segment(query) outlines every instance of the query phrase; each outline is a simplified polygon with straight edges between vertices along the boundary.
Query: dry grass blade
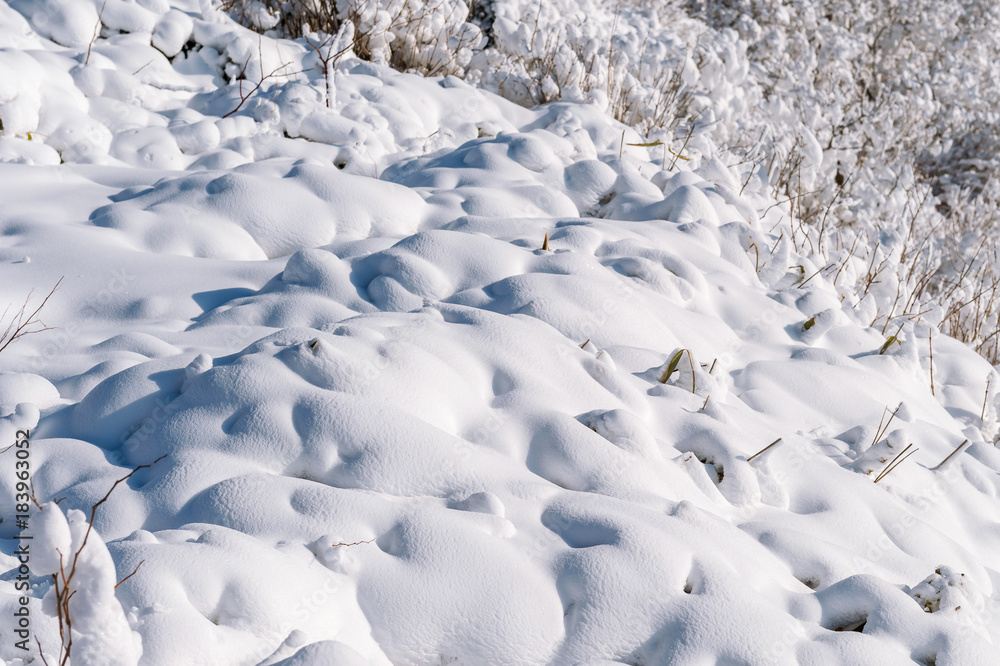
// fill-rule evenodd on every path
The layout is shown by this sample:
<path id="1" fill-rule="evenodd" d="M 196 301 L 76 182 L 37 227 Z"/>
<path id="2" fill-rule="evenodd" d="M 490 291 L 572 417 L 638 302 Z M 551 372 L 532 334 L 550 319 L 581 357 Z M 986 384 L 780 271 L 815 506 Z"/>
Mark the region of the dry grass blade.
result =
<path id="1" fill-rule="evenodd" d="M 374 538 L 367 540 L 363 540 L 355 542 L 341 542 L 330 544 L 330 547 L 349 547 L 373 543 L 375 540 Z"/>
<path id="2" fill-rule="evenodd" d="M 88 65 L 94 44 L 101 33 L 101 28 L 103 24 L 103 15 L 106 8 L 107 0 L 104 0 L 101 7 L 96 25 L 95 26 L 93 35 L 88 46 L 86 57 L 84 61 L 84 66 Z"/>
<path id="3" fill-rule="evenodd" d="M 987 379 L 986 389 L 984 393 L 984 399 L 982 408 L 981 413 L 981 421 L 985 423 L 985 413 L 989 398 L 989 392 L 991 384 L 992 376 Z"/>
<path id="4" fill-rule="evenodd" d="M 662 375 L 659 380 L 660 383 L 666 383 L 672 374 L 676 371 L 685 349 L 679 349 L 671 359 L 665 371 Z"/>
<path id="5" fill-rule="evenodd" d="M 875 483 L 877 484 L 910 456 L 919 449 L 913 447 L 913 444 L 909 444 L 906 448 L 897 455 L 875 479 Z"/>
<path id="6" fill-rule="evenodd" d="M 688 359 L 691 372 L 691 379 L 692 383 L 691 390 L 692 394 L 696 392 L 696 383 L 695 368 L 692 355 L 690 351 L 682 348 L 675 353 L 671 358 L 665 371 L 659 379 L 659 383 L 666 383 L 673 374 L 679 367 L 680 361 L 686 352 Z"/>
<path id="7" fill-rule="evenodd" d="M 690 351 L 686 349 L 691 371 L 692 384 L 691 391 L 693 394 L 696 393 L 696 378 L 695 369 L 694 365 L 693 358 Z"/>
<path id="8" fill-rule="evenodd" d="M 873 446 L 879 442 L 886 433 L 896 415 L 903 405 L 900 403 L 890 416 L 888 421 L 883 424 L 887 410 L 887 408 L 885 408 L 874 438 L 870 446 Z"/>
<path id="9" fill-rule="evenodd" d="M 782 438 L 780 437 L 759 451 L 748 458 L 747 459 L 747 463 L 753 460 L 781 442 Z"/>
<path id="10" fill-rule="evenodd" d="M 670 151 L 673 156 L 673 158 L 667 171 L 672 171 L 676 165 L 677 160 L 682 158 L 682 155 L 694 133 L 695 129 L 695 124 L 691 123 L 687 134 L 686 135 L 680 151 L 677 153 L 671 150 Z"/>
<path id="11" fill-rule="evenodd" d="M 949 460 L 963 449 L 968 442 L 968 439 L 965 439 L 950 453 L 936 466 L 932 469 L 936 470 L 942 467 Z"/>
<path id="12" fill-rule="evenodd" d="M 831 268 L 837 264 L 827 264 L 820 268 L 797 285 L 796 284 L 797 288 L 802 288 L 809 282 L 823 271 Z"/>

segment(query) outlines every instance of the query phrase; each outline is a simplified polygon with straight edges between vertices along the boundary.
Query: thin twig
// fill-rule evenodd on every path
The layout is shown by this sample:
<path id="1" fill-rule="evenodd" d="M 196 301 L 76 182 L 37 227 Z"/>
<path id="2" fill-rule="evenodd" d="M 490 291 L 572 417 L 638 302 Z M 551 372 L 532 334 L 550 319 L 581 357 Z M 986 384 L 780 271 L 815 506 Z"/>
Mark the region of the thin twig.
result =
<path id="1" fill-rule="evenodd" d="M 86 545 L 93 528 L 93 524 L 98 508 L 109 499 L 112 493 L 119 485 L 131 478 L 134 474 L 143 469 L 150 468 L 168 456 L 168 454 L 164 454 L 152 462 L 147 464 L 136 467 L 125 476 L 115 481 L 107 493 L 96 503 L 91 507 L 90 520 L 83 540 L 75 554 L 69 577 L 72 578 L 75 573 L 76 567 L 81 553 Z"/>
<path id="2" fill-rule="evenodd" d="M 670 151 L 674 156 L 668 169 L 667 170 L 672 172 L 675 166 L 677 161 L 686 148 L 695 130 L 695 125 L 692 121 L 690 125 L 689 130 L 687 134 L 680 150 L 677 154 L 672 151 Z"/>
<path id="3" fill-rule="evenodd" d="M 747 457 L 747 462 L 751 461 L 775 446 L 783 440 L 780 437 L 759 451 L 748 458 Z"/>
<path id="4" fill-rule="evenodd" d="M 950 453 L 936 466 L 931 469 L 936 470 L 940 468 L 949 460 L 961 450 L 968 443 L 968 439 L 965 439 Z"/>
<path id="5" fill-rule="evenodd" d="M 933 368 L 934 370 L 933 357 L 933 346 L 932 341 L 933 333 L 933 329 L 929 329 L 929 359 L 930 381 L 930 386 L 933 397 L 935 394 L 935 390 Z"/>
<path id="6" fill-rule="evenodd" d="M 115 587 L 113 588 L 117 590 L 119 586 L 123 584 L 126 581 L 137 573 L 139 569 L 145 561 L 143 558 L 131 573 L 116 583 Z"/>
<path id="7" fill-rule="evenodd" d="M 67 574 L 63 553 L 59 549 L 55 550 L 59 556 L 59 573 L 52 576 L 55 592 L 55 598 L 59 626 L 61 649 L 60 666 L 67 666 L 72 652 L 73 635 L 72 630 L 72 618 L 70 611 L 69 602 L 77 591 L 71 588 L 77 569 L 80 560 L 80 556 L 88 542 L 93 526 L 98 508 L 108 500 L 118 485 L 125 482 L 141 469 L 150 468 L 167 456 L 165 454 L 151 463 L 139 466 L 120 479 L 116 480 L 106 494 L 91 507 L 90 518 L 83 540 L 73 555 L 72 563 Z M 119 585 L 133 575 L 139 569 L 138 565 L 135 571 L 117 584 Z"/>
<path id="8" fill-rule="evenodd" d="M 37 636 L 35 636 L 36 645 L 38 646 L 39 654 L 40 657 L 44 666 L 49 666 L 44 654 L 42 647 L 39 640 Z"/>
<path id="9" fill-rule="evenodd" d="M 348 547 L 366 544 L 369 544 L 375 541 L 374 537 L 373 539 L 366 540 L 349 543 L 345 542 L 335 543 L 337 544 L 331 544 L 330 547 Z"/>
<path id="10" fill-rule="evenodd" d="M 11 320 L 4 331 L 0 335 L 0 352 L 4 351 L 11 343 L 26 335 L 38 333 L 52 329 L 38 319 L 38 315 L 59 288 L 64 278 L 61 277 L 43 300 L 39 306 L 25 318 L 25 313 L 31 297 L 31 292 L 16 314 Z M 30 327 L 41 324 L 41 328 L 30 329 Z M 0 322 L 4 318 L 0 316 Z"/>
<path id="11" fill-rule="evenodd" d="M 97 23 L 96 23 L 93 36 L 88 46 L 87 55 L 86 54 L 84 65 L 88 65 L 93 45 L 100 34 L 100 30 L 102 23 L 103 14 L 108 0 L 104 0 L 99 14 Z"/>
<path id="12" fill-rule="evenodd" d="M 981 421 L 985 423 L 985 413 L 988 400 L 989 393 L 992 377 L 988 377 L 987 382 L 981 414 Z"/>
<path id="13" fill-rule="evenodd" d="M 815 277 L 824 270 L 831 268 L 837 264 L 831 263 L 824 266 L 819 269 L 798 285 L 797 284 L 797 288 L 801 288 Z"/>

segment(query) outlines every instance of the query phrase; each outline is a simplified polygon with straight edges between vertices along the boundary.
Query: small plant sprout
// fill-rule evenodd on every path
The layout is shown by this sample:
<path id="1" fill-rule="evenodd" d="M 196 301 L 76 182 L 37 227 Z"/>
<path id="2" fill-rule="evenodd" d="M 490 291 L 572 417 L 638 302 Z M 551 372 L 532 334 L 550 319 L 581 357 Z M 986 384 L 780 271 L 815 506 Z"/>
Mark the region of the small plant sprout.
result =
<path id="1" fill-rule="evenodd" d="M 550 250 L 549 245 L 549 236 L 548 232 L 545 232 L 542 247 L 542 251 L 548 251 Z"/>
<path id="2" fill-rule="evenodd" d="M 684 349 L 679 349 L 671 359 L 665 371 L 662 375 L 659 380 L 660 383 L 666 383 L 670 377 L 677 368 L 684 351 Z"/>
<path id="3" fill-rule="evenodd" d="M 901 331 L 903 325 L 901 324 L 896 333 L 888 337 L 879 352 L 879 355 L 883 355 L 890 349 L 893 344 L 897 344 L 902 345 L 899 335 Z"/>
<path id="4" fill-rule="evenodd" d="M 816 319 L 814 315 L 803 323 L 803 329 L 807 331 L 814 327 L 816 323 Z"/>
<path id="5" fill-rule="evenodd" d="M 899 340 L 896 335 L 890 335 L 886 340 L 879 352 L 879 355 L 883 355 L 890 349 L 893 344 L 902 344 Z"/>
<path id="6" fill-rule="evenodd" d="M 661 383 L 666 383 L 676 370 L 677 372 L 682 358 L 686 352 L 691 371 L 692 384 L 691 389 L 692 394 L 696 392 L 696 386 L 695 371 L 693 359 L 691 352 L 687 349 L 682 348 L 675 353 L 671 358 L 666 369 L 658 381 Z"/>

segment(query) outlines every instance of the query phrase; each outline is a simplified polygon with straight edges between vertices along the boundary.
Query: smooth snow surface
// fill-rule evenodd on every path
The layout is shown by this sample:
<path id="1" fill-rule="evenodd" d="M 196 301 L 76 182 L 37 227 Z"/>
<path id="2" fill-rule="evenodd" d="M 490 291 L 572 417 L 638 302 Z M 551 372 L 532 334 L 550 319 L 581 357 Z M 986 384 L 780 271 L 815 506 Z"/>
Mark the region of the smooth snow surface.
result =
<path id="1" fill-rule="evenodd" d="M 765 177 L 700 147 L 667 171 L 660 151 L 592 105 L 560 102 L 528 110 L 451 78 L 424 78 L 346 56 L 326 81 L 307 44 L 252 34 L 203 2 L 107 0 L 103 35 L 89 48 L 101 3 L 71 1 L 0 4 L 0 278 L 6 303 L 36 303 L 64 276 L 42 315 L 52 330 L 21 338 L 0 354 L 0 427 L 6 440 L 30 427 L 34 489 L 45 510 L 33 514 L 33 627 L 52 664 L 60 647 L 49 576 L 84 533 L 91 506 L 134 467 L 147 464 L 100 507 L 81 568 L 72 664 L 212 665 L 439 664 L 992 664 L 1000 638 L 1000 455 L 995 447 L 999 377 L 990 364 L 956 340 L 933 335 L 933 395 L 928 325 L 870 329 L 871 312 L 789 245 Z M 220 85 L 222 74 L 249 61 L 244 90 L 283 62 L 301 75 L 274 79 L 240 106 L 240 84 Z M 0 554 L 0 615 L 16 608 L 14 540 Z M 14 538 L 12 453 L 4 455 L 1 536 Z M 27 656 L 3 633 L 0 656 L 7 664 L 40 663 L 35 645 Z M 919 450 L 876 485 L 874 480 L 909 443 Z"/>

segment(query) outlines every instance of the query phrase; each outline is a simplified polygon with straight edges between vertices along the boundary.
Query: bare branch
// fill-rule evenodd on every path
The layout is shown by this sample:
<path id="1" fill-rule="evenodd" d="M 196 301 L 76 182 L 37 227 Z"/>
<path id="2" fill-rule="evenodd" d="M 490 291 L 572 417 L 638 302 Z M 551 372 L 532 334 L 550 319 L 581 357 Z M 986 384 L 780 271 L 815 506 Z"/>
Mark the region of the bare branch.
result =
<path id="1" fill-rule="evenodd" d="M 38 333 L 53 329 L 44 324 L 39 318 L 40 312 L 59 288 L 64 278 L 61 278 L 42 301 L 40 305 L 28 314 L 28 306 L 33 292 L 29 292 L 28 297 L 8 323 L 6 327 L 0 335 L 0 352 L 4 351 L 13 342 L 27 335 Z M 0 325 L 6 316 L 7 309 L 0 319 Z"/>

